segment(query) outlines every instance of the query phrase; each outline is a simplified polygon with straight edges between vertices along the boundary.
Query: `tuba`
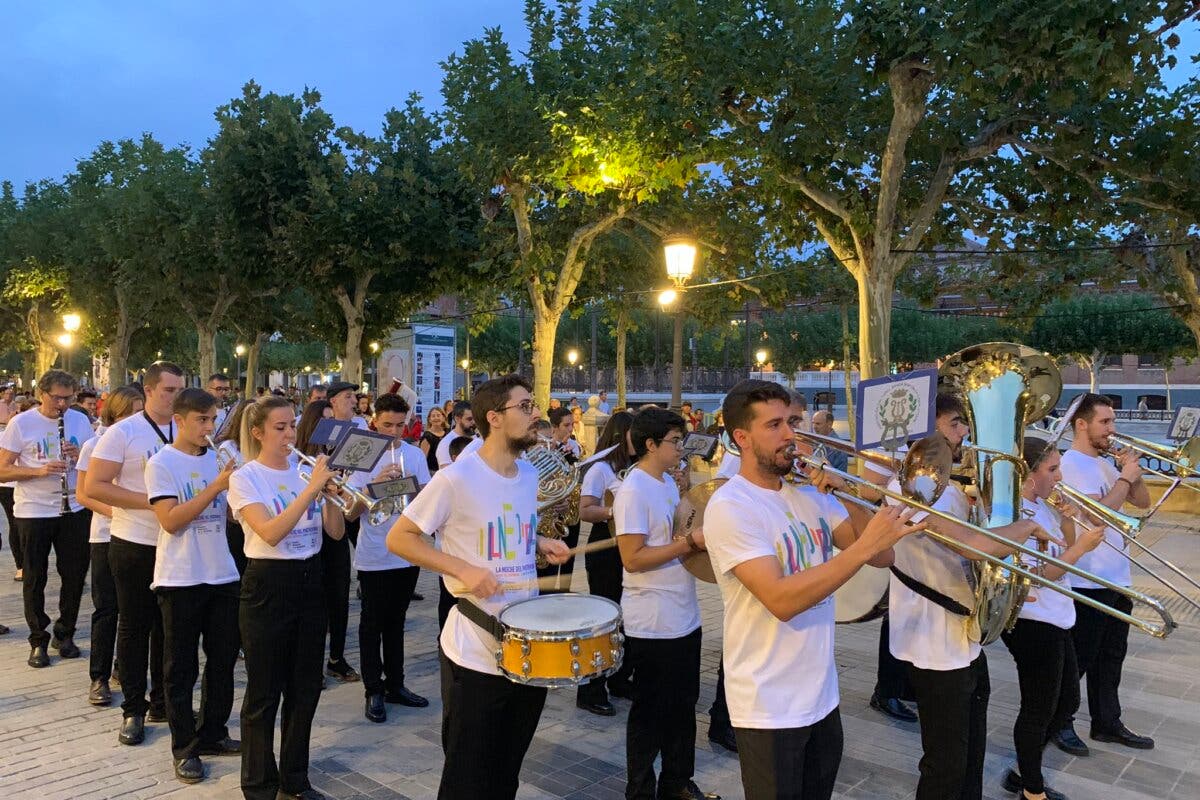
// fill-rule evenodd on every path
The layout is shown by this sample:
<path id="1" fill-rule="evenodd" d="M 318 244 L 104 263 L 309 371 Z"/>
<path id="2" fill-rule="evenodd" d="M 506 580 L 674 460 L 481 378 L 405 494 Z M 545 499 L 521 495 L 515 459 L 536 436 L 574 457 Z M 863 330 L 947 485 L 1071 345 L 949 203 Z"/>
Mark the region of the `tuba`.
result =
<path id="1" fill-rule="evenodd" d="M 987 343 L 966 348 L 944 359 L 939 370 L 939 390 L 960 396 L 967 408 L 971 445 L 963 447 L 963 457 L 976 477 L 978 497 L 972 522 L 983 528 L 998 528 L 1021 519 L 1021 487 L 1027 471 L 1022 455 L 1025 426 L 1044 417 L 1053 408 L 1062 390 L 1060 372 L 1048 356 L 1027 346 L 1011 343 Z M 1014 625 L 1031 586 L 1029 578 L 1005 568 L 1008 563 L 1027 571 L 1029 566 L 1017 552 L 1001 561 L 973 561 L 975 606 L 967 620 L 969 638 L 986 646 Z"/>

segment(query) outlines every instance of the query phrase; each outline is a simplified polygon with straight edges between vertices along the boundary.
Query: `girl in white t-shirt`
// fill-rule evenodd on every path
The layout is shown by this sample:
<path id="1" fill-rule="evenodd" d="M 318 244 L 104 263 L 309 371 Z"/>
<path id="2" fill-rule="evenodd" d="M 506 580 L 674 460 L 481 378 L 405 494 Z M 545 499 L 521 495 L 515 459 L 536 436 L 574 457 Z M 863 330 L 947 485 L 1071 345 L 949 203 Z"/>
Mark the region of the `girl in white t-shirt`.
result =
<path id="1" fill-rule="evenodd" d="M 241 448 L 241 425 L 246 408 L 253 404 L 253 400 L 240 400 L 230 409 L 218 428 L 218 433 L 215 438 L 220 459 L 233 459 L 239 467 L 245 463 Z M 243 528 L 234 518 L 231 509 L 227 512 L 226 533 L 228 545 L 240 575 L 244 573 L 247 561 L 244 549 L 245 534 Z"/>
<path id="2" fill-rule="evenodd" d="M 230 480 L 229 503 L 245 531 L 248 562 L 242 580 L 239 619 L 248 682 L 241 713 L 242 753 L 241 786 L 246 797 L 272 797 L 277 792 L 296 796 L 311 789 L 307 774 L 310 730 L 321 690 L 326 617 L 320 554 L 323 527 L 334 540 L 344 536 L 344 518 L 334 504 L 326 501 L 325 487 L 333 475 L 324 456 L 318 457 L 306 482 L 288 458 L 296 436 L 293 408 L 285 398 L 265 396 L 244 411 L 241 437 L 246 464 L 235 472 Z M 278 770 L 272 748 L 275 714 L 282 698 L 284 713 Z"/>
<path id="3" fill-rule="evenodd" d="M 1075 622 L 1075 606 L 1070 598 L 1054 590 L 1034 587 L 1024 605 L 1013 629 L 1001 637 L 1016 661 L 1022 702 L 1013 728 L 1019 773 L 1010 770 L 1005 779 L 1005 787 L 1013 791 L 1023 790 L 1025 798 L 1045 797 L 1046 788 L 1042 772 L 1042 752 L 1050 734 L 1066 727 L 1080 703 L 1078 666 L 1070 631 Z M 1104 540 L 1104 526 L 1087 529 L 1060 515 L 1046 500 L 1061 477 L 1061 455 L 1041 438 L 1025 438 L 1023 456 L 1029 471 L 1022 488 L 1023 511 L 1052 535 L 1061 532 L 1066 548 L 1051 543 L 1047 545 L 1049 554 L 1072 565 Z M 1043 575 L 1065 588 L 1069 586 L 1063 569 L 1048 564 L 1040 570 Z M 1037 540 L 1031 537 L 1027 546 L 1037 547 Z"/>
<path id="4" fill-rule="evenodd" d="M 116 587 L 109 564 L 110 532 L 112 506 L 91 498 L 85 491 L 87 470 L 94 447 L 108 427 L 120 420 L 142 411 L 145 397 L 135 387 L 123 386 L 110 393 L 101 412 L 101 424 L 93 438 L 83 444 L 77 463 L 76 501 L 93 511 L 89 538 L 91 577 L 91 592 L 94 608 L 91 618 L 90 677 L 89 704 L 108 707 L 112 701 L 111 687 L 118 622 L 118 609 Z M 151 654 L 161 662 L 161 653 L 156 652 Z"/>

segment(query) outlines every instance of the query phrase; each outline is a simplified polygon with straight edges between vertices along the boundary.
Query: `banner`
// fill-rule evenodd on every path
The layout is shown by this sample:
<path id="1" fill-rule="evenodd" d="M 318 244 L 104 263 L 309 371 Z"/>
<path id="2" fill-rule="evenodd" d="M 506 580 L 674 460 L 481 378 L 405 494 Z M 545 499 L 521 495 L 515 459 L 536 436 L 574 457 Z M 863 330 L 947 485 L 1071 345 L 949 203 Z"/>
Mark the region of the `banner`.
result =
<path id="1" fill-rule="evenodd" d="M 922 370 L 861 381 L 857 385 L 856 447 L 862 450 L 880 447 L 893 451 L 907 441 L 927 435 L 934 430 L 936 389 L 938 374 L 936 368 Z"/>

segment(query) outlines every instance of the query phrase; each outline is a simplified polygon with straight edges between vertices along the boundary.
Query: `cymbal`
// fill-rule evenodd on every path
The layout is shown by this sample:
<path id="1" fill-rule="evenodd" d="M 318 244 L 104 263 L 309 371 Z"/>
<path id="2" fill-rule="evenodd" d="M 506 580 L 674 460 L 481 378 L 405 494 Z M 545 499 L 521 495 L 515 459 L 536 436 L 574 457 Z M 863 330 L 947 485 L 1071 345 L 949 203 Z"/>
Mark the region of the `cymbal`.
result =
<path id="1" fill-rule="evenodd" d="M 704 511 L 715 491 L 725 484 L 727 479 L 719 478 L 702 483 L 694 487 L 683 496 L 675 512 L 673 522 L 673 536 L 682 536 L 702 528 Z M 705 550 L 682 557 L 681 563 L 694 577 L 708 583 L 716 583 L 716 576 L 709 555 Z"/>

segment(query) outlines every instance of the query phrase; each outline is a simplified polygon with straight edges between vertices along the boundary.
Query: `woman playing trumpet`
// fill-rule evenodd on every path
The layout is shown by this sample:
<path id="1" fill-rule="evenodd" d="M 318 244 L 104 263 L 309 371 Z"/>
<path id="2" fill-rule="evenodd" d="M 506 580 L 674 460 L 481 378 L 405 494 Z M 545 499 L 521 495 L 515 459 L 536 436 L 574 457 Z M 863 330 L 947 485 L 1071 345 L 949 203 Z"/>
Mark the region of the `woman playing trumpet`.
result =
<path id="1" fill-rule="evenodd" d="M 1009 771 L 1003 784 L 1009 791 L 1022 791 L 1025 798 L 1063 797 L 1046 787 L 1042 773 L 1042 752 L 1052 734 L 1066 726 L 1079 704 L 1080 696 L 1077 663 L 1070 631 L 1076 619 L 1074 603 L 1068 596 L 1052 591 L 1031 590 L 1013 629 L 1001 637 L 1016 661 L 1021 697 L 1021 703 L 1013 731 L 1019 772 Z M 1061 475 L 1061 455 L 1043 439 L 1028 437 L 1024 439 L 1023 456 L 1029 470 L 1022 487 L 1022 509 L 1027 516 L 1052 535 L 1061 534 L 1065 546 L 1050 543 L 1046 545 L 1051 555 L 1073 565 L 1104 540 L 1105 527 L 1078 528 L 1071 517 L 1059 511 L 1048 502 Z M 1065 588 L 1069 585 L 1063 569 L 1047 564 L 1039 571 Z"/>

